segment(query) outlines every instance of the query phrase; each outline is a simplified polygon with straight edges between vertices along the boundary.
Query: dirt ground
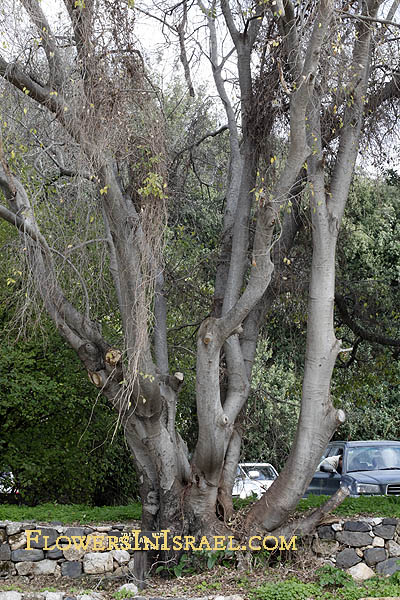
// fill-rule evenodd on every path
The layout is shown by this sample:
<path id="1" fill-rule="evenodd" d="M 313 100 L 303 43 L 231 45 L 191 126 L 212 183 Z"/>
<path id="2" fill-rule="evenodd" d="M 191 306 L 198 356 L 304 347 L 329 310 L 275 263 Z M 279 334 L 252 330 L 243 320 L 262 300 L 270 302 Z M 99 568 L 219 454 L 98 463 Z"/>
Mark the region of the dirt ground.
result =
<path id="1" fill-rule="evenodd" d="M 242 564 L 239 568 L 218 566 L 211 570 L 205 568 L 200 572 L 192 574 L 186 574 L 181 577 L 164 578 L 157 575 L 148 578 L 147 587 L 138 593 L 144 596 L 152 598 L 170 598 L 195 597 L 238 594 L 247 599 L 249 590 L 267 581 L 284 579 L 288 577 L 297 577 L 305 581 L 311 581 L 315 569 L 322 564 L 307 553 L 299 553 L 296 558 L 272 565 L 252 566 Z M 31 579 L 24 577 L 15 577 L 0 582 L 0 592 L 11 588 L 23 592 L 43 591 L 47 589 L 51 591 L 61 591 L 65 593 L 75 594 L 93 591 L 103 592 L 105 598 L 109 600 L 122 584 L 130 579 L 91 578 L 77 579 L 46 577 L 35 577 Z"/>

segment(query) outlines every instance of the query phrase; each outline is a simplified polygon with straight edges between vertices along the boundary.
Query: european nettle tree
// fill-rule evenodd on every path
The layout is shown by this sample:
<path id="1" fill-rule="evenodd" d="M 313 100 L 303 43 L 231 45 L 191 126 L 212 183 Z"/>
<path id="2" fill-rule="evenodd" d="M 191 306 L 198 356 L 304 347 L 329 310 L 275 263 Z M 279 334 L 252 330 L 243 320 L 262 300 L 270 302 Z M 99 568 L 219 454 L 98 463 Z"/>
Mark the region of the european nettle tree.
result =
<path id="1" fill-rule="evenodd" d="M 397 2 L 391 7 L 377 0 L 356 1 L 345 6 L 333 0 L 305 3 L 211 1 L 141 9 L 153 14 L 176 34 L 190 96 L 195 93 L 190 71 L 188 44 L 198 45 L 196 34 L 207 32 L 202 44 L 226 118 L 226 126 L 217 132 L 228 136 L 230 157 L 225 188 L 218 263 L 215 270 L 214 297 L 198 330 L 196 352 L 196 396 L 198 436 L 192 456 L 176 427 L 177 400 L 185 378 L 181 371 L 169 372 L 170 359 L 167 338 L 167 284 L 163 262 L 168 202 L 168 174 L 172 164 L 159 90 L 152 83 L 134 39 L 135 12 L 141 8 L 125 1 L 63 0 L 60 24 L 52 25 L 38 0 L 3 3 L 4 49 L 0 58 L 3 91 L 0 216 L 18 229 L 24 270 L 61 335 L 76 351 L 94 385 L 115 406 L 139 474 L 143 507 L 142 527 L 148 530 L 167 529 L 180 534 L 226 532 L 232 512 L 231 491 L 240 452 L 242 413 L 248 397 L 257 342 L 277 288 L 283 284 L 282 269 L 299 228 L 299 205 L 307 206 L 312 226 L 313 254 L 309 288 L 307 342 L 300 415 L 295 439 L 286 465 L 276 482 L 248 513 L 244 531 L 281 531 L 306 488 L 327 442 L 346 416 L 331 403 L 330 383 L 335 362 L 342 348 L 333 328 L 336 244 L 364 128 L 381 137 L 393 113 L 399 92 L 394 18 Z M 16 163 L 10 127 L 25 127 L 29 142 Z M 239 100 L 236 105 L 226 81 L 234 77 Z M 17 112 L 6 118 L 11 97 Z M 311 527 L 320 515 L 306 522 Z"/>

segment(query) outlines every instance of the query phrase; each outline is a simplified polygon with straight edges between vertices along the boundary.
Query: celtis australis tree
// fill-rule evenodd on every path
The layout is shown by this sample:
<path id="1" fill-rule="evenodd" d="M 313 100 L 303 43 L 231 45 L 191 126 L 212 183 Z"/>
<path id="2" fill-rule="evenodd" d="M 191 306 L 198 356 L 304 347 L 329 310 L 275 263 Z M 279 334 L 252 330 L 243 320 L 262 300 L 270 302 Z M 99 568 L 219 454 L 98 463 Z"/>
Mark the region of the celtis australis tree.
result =
<path id="1" fill-rule="evenodd" d="M 312 225 L 313 254 L 309 290 L 307 342 L 300 417 L 289 459 L 276 482 L 248 513 L 244 531 L 284 532 L 288 517 L 305 491 L 324 448 L 346 415 L 332 405 L 330 383 L 335 361 L 342 349 L 333 329 L 336 243 L 360 144 L 366 132 L 382 138 L 395 109 L 399 88 L 398 72 L 390 64 L 396 60 L 395 14 L 397 2 L 391 7 L 378 0 L 292 2 L 201 0 L 195 5 L 139 7 L 123 0 L 62 0 L 58 27 L 38 0 L 3 1 L 3 48 L 0 60 L 2 83 L 1 217 L 17 229 L 29 290 L 35 289 L 60 334 L 78 354 L 93 384 L 115 407 L 140 478 L 144 529 L 168 529 L 177 534 L 227 532 L 232 514 L 231 492 L 240 452 L 242 412 L 250 390 L 252 369 L 260 331 L 270 309 L 274 289 L 282 283 L 280 272 L 299 227 L 299 204 L 307 207 Z M 204 309 L 204 319 L 198 330 L 196 353 L 196 395 L 198 438 L 191 456 L 176 426 L 176 406 L 185 373 L 169 371 L 163 241 L 167 219 L 169 154 L 161 101 L 135 42 L 135 16 L 140 10 L 162 20 L 177 37 L 189 94 L 195 95 L 187 49 L 201 31 L 203 47 L 227 121 L 222 134 L 228 136 L 230 157 L 213 302 Z M 234 73 L 239 103 L 234 103 L 226 69 Z M 22 151 L 18 139 L 24 126 L 29 140 Z M 63 191 L 67 179 L 76 185 Z"/>

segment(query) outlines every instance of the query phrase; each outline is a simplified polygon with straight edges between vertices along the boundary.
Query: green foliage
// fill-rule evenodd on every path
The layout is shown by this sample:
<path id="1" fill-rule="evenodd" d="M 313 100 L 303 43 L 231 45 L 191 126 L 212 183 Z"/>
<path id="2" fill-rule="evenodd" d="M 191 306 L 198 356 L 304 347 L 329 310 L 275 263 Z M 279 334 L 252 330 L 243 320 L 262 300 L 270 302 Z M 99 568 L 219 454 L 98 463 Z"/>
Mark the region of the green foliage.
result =
<path id="1" fill-rule="evenodd" d="M 293 579 L 281 582 L 269 582 L 257 588 L 251 593 L 250 598 L 253 600 L 306 600 L 310 598 L 317 598 L 318 588 L 315 584 L 305 583 Z"/>
<path id="2" fill-rule="evenodd" d="M 179 559 L 179 562 L 171 565 L 167 563 L 158 566 L 155 572 L 157 574 L 161 573 L 169 576 L 179 578 L 186 574 L 190 574 L 194 572 L 194 568 L 191 562 L 191 558 L 186 554 L 182 554 Z"/>
<path id="3" fill-rule="evenodd" d="M 113 598 L 116 600 L 123 600 L 126 598 L 131 598 L 132 596 L 132 592 L 128 590 L 118 590 L 113 594 Z"/>
<path id="4" fill-rule="evenodd" d="M 0 419 L 2 423 L 2 434 L 0 442 L 0 469 L 9 469 L 15 474 L 23 502 L 31 503 L 54 501 L 69 503 L 74 502 L 93 502 L 99 504 L 106 504 L 126 502 L 137 496 L 137 484 L 131 457 L 124 445 L 122 432 L 115 428 L 115 414 L 104 398 L 98 397 L 74 354 L 59 337 L 48 328 L 45 349 L 41 338 L 37 338 L 15 344 L 3 342 L 0 353 Z M 8 322 L 3 313 L 5 328 Z"/>
<path id="5" fill-rule="evenodd" d="M 316 572 L 318 579 L 319 585 L 322 587 L 339 587 L 347 585 L 351 583 L 352 579 L 350 575 L 344 571 L 330 565 L 325 565 L 317 569 Z"/>
<path id="6" fill-rule="evenodd" d="M 194 552 L 194 559 L 197 563 L 197 557 L 199 560 L 200 566 L 205 563 L 206 567 L 211 570 L 217 565 L 221 565 L 225 567 L 234 567 L 236 563 L 236 555 L 235 551 L 226 549 L 222 549 L 220 550 L 200 550 Z"/>
<path id="7" fill-rule="evenodd" d="M 48 503 L 33 507 L 22 505 L 21 506 L 0 504 L 0 520 L 9 520 L 18 522 L 31 520 L 39 522 L 46 522 L 59 521 L 65 524 L 77 523 L 88 524 L 94 524 L 106 522 L 124 522 L 136 520 L 140 520 L 141 516 L 141 504 L 137 502 L 124 506 L 114 506 L 94 507 L 86 505 L 67 505 L 52 503 Z"/>
<path id="8" fill-rule="evenodd" d="M 323 577 L 323 583 L 305 583 L 296 579 L 289 579 L 285 581 L 269 582 L 262 585 L 253 590 L 250 594 L 251 600 L 308 600 L 312 598 L 314 600 L 357 600 L 367 597 L 375 598 L 388 597 L 398 597 L 400 593 L 400 586 L 397 578 L 391 577 L 387 579 L 375 577 L 360 585 L 355 584 L 351 579 L 337 584 L 328 582 L 329 576 L 327 575 Z M 340 575 L 335 575 L 336 579 L 340 579 Z M 328 586 L 332 587 L 332 591 L 327 589 Z M 331 572 L 330 578 L 334 579 Z"/>

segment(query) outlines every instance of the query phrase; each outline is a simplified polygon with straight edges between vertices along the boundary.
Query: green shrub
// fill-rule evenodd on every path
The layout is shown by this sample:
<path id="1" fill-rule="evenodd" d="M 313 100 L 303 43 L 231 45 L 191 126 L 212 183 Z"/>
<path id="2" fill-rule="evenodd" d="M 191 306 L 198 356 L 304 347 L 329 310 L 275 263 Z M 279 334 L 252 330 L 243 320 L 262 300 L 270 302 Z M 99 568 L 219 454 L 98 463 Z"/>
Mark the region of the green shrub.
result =
<path id="1" fill-rule="evenodd" d="M 310 598 L 319 598 L 319 590 L 317 585 L 310 583 L 301 582 L 294 579 L 280 582 L 269 582 L 255 589 L 251 594 L 252 600 L 307 600 Z"/>

